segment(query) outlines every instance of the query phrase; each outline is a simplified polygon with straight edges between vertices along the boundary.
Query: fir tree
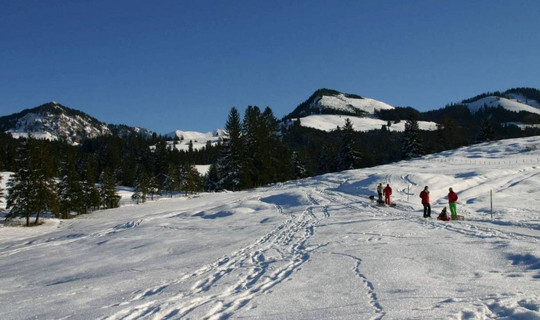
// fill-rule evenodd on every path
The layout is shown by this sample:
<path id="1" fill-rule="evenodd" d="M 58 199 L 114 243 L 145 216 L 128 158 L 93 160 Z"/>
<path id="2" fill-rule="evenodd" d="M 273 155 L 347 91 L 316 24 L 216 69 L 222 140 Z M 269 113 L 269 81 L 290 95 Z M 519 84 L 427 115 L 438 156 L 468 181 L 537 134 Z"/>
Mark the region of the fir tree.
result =
<path id="1" fill-rule="evenodd" d="M 57 187 L 57 194 L 59 198 L 59 211 L 61 218 L 65 219 L 69 218 L 69 214 L 73 211 L 78 214 L 82 214 L 86 213 L 86 207 L 84 199 L 84 193 L 83 186 L 80 180 L 80 178 L 76 170 L 75 163 L 72 156 L 69 152 L 65 157 L 60 169 L 60 178 Z"/>
<path id="2" fill-rule="evenodd" d="M 218 189 L 236 190 L 240 187 L 242 176 L 242 161 L 243 145 L 241 131 L 240 116 L 236 108 L 232 108 L 230 112 L 226 123 L 225 130 L 226 134 L 223 142 L 222 151 L 218 160 L 217 170 L 220 178 L 218 185 Z"/>
<path id="3" fill-rule="evenodd" d="M 336 153 L 331 146 L 327 145 L 323 145 L 318 157 L 318 167 L 319 173 L 325 173 L 334 172 L 336 169 Z"/>
<path id="4" fill-rule="evenodd" d="M 18 152 L 17 163 L 18 169 L 11 178 L 8 183 L 9 190 L 7 202 L 7 209 L 12 208 L 7 218 L 18 217 L 22 217 L 26 218 L 26 225 L 30 226 L 30 215 L 36 214 L 35 224 L 38 224 L 41 213 L 48 211 L 56 212 L 57 199 L 55 191 L 55 185 L 50 155 L 44 142 L 40 143 L 30 137 L 28 140 L 24 142 Z"/>
<path id="5" fill-rule="evenodd" d="M 297 179 L 305 178 L 306 176 L 306 171 L 304 163 L 302 161 L 299 156 L 297 152 L 293 152 L 291 161 L 292 163 L 294 178 Z"/>
<path id="6" fill-rule="evenodd" d="M 495 132 L 491 123 L 487 118 L 483 118 L 480 127 L 476 140 L 477 143 L 483 142 L 490 141 L 494 140 L 495 134 Z"/>
<path id="7" fill-rule="evenodd" d="M 177 170 L 178 170 L 174 164 L 169 164 L 166 180 L 164 183 L 164 191 L 168 193 L 171 198 L 173 197 L 173 192 L 179 189 L 178 184 L 178 178 L 176 174 Z"/>
<path id="8" fill-rule="evenodd" d="M 204 184 L 204 190 L 208 192 L 210 192 L 219 191 L 218 186 L 219 181 L 219 177 L 217 169 L 217 165 L 215 163 L 210 166 L 210 167 L 205 179 Z"/>
<path id="9" fill-rule="evenodd" d="M 404 159 L 409 159 L 423 155 L 423 149 L 422 144 L 420 138 L 420 132 L 418 122 L 416 119 L 412 118 L 407 120 L 405 124 L 405 128 L 403 136 L 402 145 L 402 151 Z"/>
<path id="10" fill-rule="evenodd" d="M 448 117 L 444 117 L 441 122 L 437 124 L 437 132 L 438 142 L 442 149 L 446 150 L 455 148 L 461 145 L 460 140 L 459 128 L 457 124 L 452 118 Z"/>
<path id="11" fill-rule="evenodd" d="M 192 193 L 202 190 L 203 184 L 202 178 L 201 177 L 199 173 L 193 165 L 186 165 L 185 170 L 187 174 L 187 178 L 185 186 L 184 186 L 186 194 L 189 192 Z"/>
<path id="12" fill-rule="evenodd" d="M 85 203 L 86 208 L 90 210 L 98 210 L 101 206 L 101 198 L 99 189 L 96 187 L 95 172 L 93 166 L 88 162 L 86 170 L 86 178 L 83 182 L 83 188 Z"/>
<path id="13" fill-rule="evenodd" d="M 345 119 L 345 124 L 340 133 L 342 136 L 342 141 L 340 149 L 338 156 L 338 170 L 347 170 L 357 168 L 359 165 L 360 158 L 360 154 L 357 149 L 356 144 L 354 140 L 354 130 L 351 122 L 349 118 Z"/>
<path id="14" fill-rule="evenodd" d="M 135 184 L 134 191 L 132 195 L 132 199 L 138 204 L 141 202 L 145 204 L 150 187 L 150 183 L 149 179 L 148 174 L 144 168 L 140 166 L 137 171 Z"/>
<path id="15" fill-rule="evenodd" d="M 1 186 L 2 178 L 1 174 L 0 176 L 0 203 L 4 202 L 2 200 L 2 199 L 4 195 L 3 190 Z"/>
<path id="16" fill-rule="evenodd" d="M 148 192 L 149 190 L 150 197 L 152 201 L 154 200 L 154 196 L 162 194 L 161 193 L 161 188 L 159 184 L 156 176 L 150 176 L 148 182 L 149 180 L 149 187 Z"/>
<path id="17" fill-rule="evenodd" d="M 115 208 L 119 207 L 120 197 L 116 191 L 116 184 L 108 168 L 106 168 L 103 173 L 101 187 L 100 191 L 101 199 L 102 206 L 106 209 Z"/>

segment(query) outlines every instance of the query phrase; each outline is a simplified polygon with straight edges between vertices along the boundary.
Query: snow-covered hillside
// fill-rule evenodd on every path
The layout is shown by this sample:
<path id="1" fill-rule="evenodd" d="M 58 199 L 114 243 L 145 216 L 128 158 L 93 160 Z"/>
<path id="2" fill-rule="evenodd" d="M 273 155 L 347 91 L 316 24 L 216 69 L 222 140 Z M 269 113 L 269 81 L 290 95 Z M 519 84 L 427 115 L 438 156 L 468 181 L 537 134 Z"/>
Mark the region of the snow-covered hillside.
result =
<path id="1" fill-rule="evenodd" d="M 294 119 L 306 117 L 310 115 L 332 114 L 336 114 L 358 116 L 373 116 L 376 110 L 387 110 L 394 109 L 394 107 L 386 103 L 370 98 L 362 97 L 357 95 L 342 93 L 338 91 L 329 89 L 319 89 L 312 94 L 309 99 L 298 106 L 295 110 L 285 117 L 285 119 Z"/>
<path id="2" fill-rule="evenodd" d="M 387 125 L 389 122 L 380 119 L 360 117 L 337 115 L 311 115 L 300 119 L 300 124 L 303 126 L 329 132 L 335 130 L 338 126 L 341 128 L 343 127 L 347 118 L 351 121 L 354 131 L 365 131 L 381 129 L 383 125 Z M 418 122 L 420 130 L 437 130 L 436 123 L 432 122 L 420 121 Z M 392 131 L 404 131 L 406 121 L 401 121 L 398 123 L 391 122 L 391 125 L 386 127 Z"/>
<path id="3" fill-rule="evenodd" d="M 25 137 L 32 136 L 39 139 L 58 140 L 64 140 L 69 143 L 74 144 L 79 142 L 85 138 L 91 138 L 112 133 L 107 125 L 81 112 L 67 108 L 55 102 L 51 102 L 30 110 L 25 110 L 18 115 L 14 115 L 3 117 L 9 122 L 11 119 L 12 124 L 6 132 L 10 133 L 15 137 Z"/>
<path id="4" fill-rule="evenodd" d="M 102 211 L 71 220 L 48 220 L 44 226 L 30 228 L 0 227 L 0 311 L 4 319 L 540 319 L 540 136 L 482 144 L 379 167 L 342 172 L 235 193 L 202 194 L 195 197 L 169 199 Z M 426 185 L 430 187 L 434 217 L 445 206 L 448 187 L 453 187 L 459 194 L 458 211 L 466 220 L 448 222 L 422 218 L 419 193 Z M 391 184 L 396 207 L 379 207 L 369 201 L 378 183 Z M 490 191 L 493 191 L 493 220 L 490 215 Z"/>
<path id="5" fill-rule="evenodd" d="M 221 140 L 222 140 L 225 134 L 223 129 L 218 129 L 211 132 L 204 133 L 193 131 L 185 131 L 177 130 L 174 132 L 164 135 L 166 137 L 174 140 L 168 142 L 169 146 L 173 147 L 173 146 L 179 150 L 183 150 L 185 151 L 189 150 L 190 142 L 192 145 L 194 150 L 199 150 L 206 147 L 207 143 L 213 145 L 217 144 Z"/>
<path id="6" fill-rule="evenodd" d="M 473 102 L 469 103 L 465 103 L 473 113 L 477 111 L 484 106 L 491 107 L 495 108 L 500 106 L 508 110 L 516 112 L 525 111 L 536 114 L 540 114 L 540 107 L 537 101 L 531 100 L 527 100 L 521 96 L 513 95 L 514 99 L 510 99 L 502 97 L 495 96 L 491 96 L 485 97 Z"/>
<path id="7" fill-rule="evenodd" d="M 349 97 L 344 94 L 339 94 L 333 96 L 325 95 L 315 102 L 311 108 L 327 108 L 332 109 L 338 111 L 350 111 L 354 109 L 368 113 L 373 114 L 377 110 L 381 110 L 394 109 L 394 107 L 388 104 L 374 99 L 368 98 L 359 98 Z"/>

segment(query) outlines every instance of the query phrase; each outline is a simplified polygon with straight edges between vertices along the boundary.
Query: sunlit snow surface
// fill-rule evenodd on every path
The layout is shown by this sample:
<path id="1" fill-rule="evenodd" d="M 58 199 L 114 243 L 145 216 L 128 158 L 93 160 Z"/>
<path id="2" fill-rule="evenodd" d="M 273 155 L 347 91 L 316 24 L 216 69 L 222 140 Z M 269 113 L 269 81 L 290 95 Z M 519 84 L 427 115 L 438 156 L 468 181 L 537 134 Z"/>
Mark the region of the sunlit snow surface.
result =
<path id="1" fill-rule="evenodd" d="M 302 126 L 329 132 L 337 129 L 337 127 L 343 128 L 345 124 L 346 119 L 349 119 L 355 131 L 363 131 L 378 130 L 382 128 L 382 126 L 386 126 L 389 131 L 398 131 L 400 132 L 405 130 L 405 125 L 406 121 L 399 121 L 398 123 L 390 122 L 390 126 L 388 126 L 389 122 L 382 120 L 373 118 L 359 117 L 340 115 L 311 115 L 306 117 L 300 118 L 300 122 Z M 418 121 L 419 128 L 422 130 L 432 131 L 437 129 L 436 122 Z"/>
<path id="2" fill-rule="evenodd" d="M 167 199 L 98 212 L 75 219 L 63 221 L 51 219 L 42 227 L 0 227 L 0 312 L 2 319 L 540 319 L 540 136 L 483 144 L 379 167 L 343 172 L 236 193 L 203 194 L 188 198 Z M 459 193 L 458 211 L 466 220 L 447 222 L 422 218 L 419 193 L 425 185 L 430 186 L 434 217 L 445 205 L 448 186 Z M 378 183 L 391 184 L 396 207 L 377 207 L 369 201 Z M 493 194 L 493 220 L 490 216 L 490 190 Z"/>

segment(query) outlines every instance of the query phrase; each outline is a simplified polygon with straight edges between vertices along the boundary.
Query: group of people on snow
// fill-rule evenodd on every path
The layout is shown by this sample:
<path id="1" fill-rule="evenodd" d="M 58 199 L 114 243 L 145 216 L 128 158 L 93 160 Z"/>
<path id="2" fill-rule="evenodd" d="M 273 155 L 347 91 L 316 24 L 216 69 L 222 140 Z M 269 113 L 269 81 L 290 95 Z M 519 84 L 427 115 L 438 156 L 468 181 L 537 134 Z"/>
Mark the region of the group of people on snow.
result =
<path id="1" fill-rule="evenodd" d="M 383 202 L 382 197 L 383 193 L 385 197 L 384 202 L 386 205 L 390 205 L 391 204 L 390 197 L 392 193 L 392 188 L 391 188 L 388 183 L 387 186 L 383 188 L 382 184 L 380 183 L 377 188 L 378 198 L 378 202 L 381 203 Z"/>
<path id="2" fill-rule="evenodd" d="M 427 218 L 431 217 L 430 192 L 428 186 L 425 186 L 421 192 L 419 196 L 421 198 L 421 202 L 423 206 L 423 217 Z M 456 203 L 458 199 L 458 196 L 456 192 L 454 192 L 452 187 L 450 186 L 448 196 L 449 207 L 452 221 L 458 218 L 457 212 L 457 208 Z M 384 189 L 381 182 L 377 187 L 378 199 L 378 203 L 382 204 L 383 202 L 382 197 L 383 193 L 385 197 L 384 202 L 387 206 L 391 204 L 390 197 L 392 193 L 392 189 L 388 183 Z M 442 220 L 450 220 L 447 215 L 446 207 L 444 207 L 441 213 L 438 218 Z"/>

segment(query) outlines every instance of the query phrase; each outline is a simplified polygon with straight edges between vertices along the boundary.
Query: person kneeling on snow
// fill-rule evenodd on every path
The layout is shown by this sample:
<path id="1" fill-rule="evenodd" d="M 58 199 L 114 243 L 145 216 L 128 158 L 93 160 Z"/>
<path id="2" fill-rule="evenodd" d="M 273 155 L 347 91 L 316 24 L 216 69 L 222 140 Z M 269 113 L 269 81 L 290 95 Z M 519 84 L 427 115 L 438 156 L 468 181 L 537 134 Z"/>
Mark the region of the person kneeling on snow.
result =
<path id="1" fill-rule="evenodd" d="M 439 215 L 437 219 L 440 220 L 442 220 L 447 221 L 451 219 L 448 216 L 447 211 L 445 206 Z"/>

